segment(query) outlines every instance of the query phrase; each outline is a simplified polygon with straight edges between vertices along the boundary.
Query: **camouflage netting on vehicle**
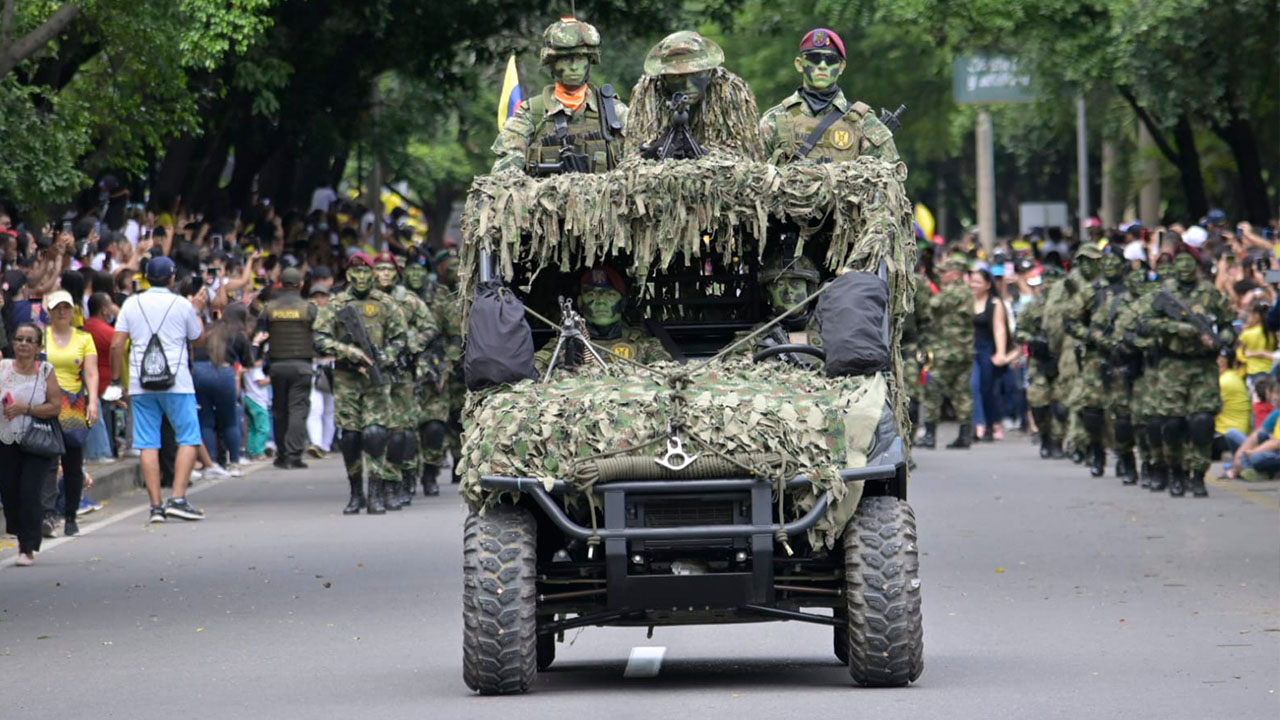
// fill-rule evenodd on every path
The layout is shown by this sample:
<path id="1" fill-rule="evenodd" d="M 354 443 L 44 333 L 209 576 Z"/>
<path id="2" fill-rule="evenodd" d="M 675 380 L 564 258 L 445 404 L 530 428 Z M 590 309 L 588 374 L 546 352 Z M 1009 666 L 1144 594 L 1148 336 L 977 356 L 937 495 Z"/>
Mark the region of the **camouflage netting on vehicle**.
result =
<path id="1" fill-rule="evenodd" d="M 548 384 L 527 381 L 470 396 L 467 411 L 469 421 L 461 457 L 465 473 L 460 490 L 475 512 L 499 501 L 500 494 L 480 488 L 481 475 L 495 475 L 568 480 L 588 497 L 596 480 L 577 471 L 584 461 L 599 454 L 620 450 L 644 458 L 658 457 L 664 452 L 668 421 L 677 415 L 684 420 L 679 434 L 687 451 L 741 457 L 769 451 L 778 458 L 760 473 L 777 484 L 802 473 L 814 482 L 810 488 L 788 492 L 787 515 L 793 520 L 811 509 L 824 491 L 832 489 L 833 503 L 808 536 L 811 544 L 831 547 L 858 504 L 863 484 L 834 482 L 842 468 L 864 467 L 887 394 L 886 376 L 830 378 L 783 363 L 759 363 L 738 359 L 714 363 L 691 386 L 675 392 L 658 375 L 633 367 L 625 372 L 589 367 L 555 377 Z M 683 367 L 670 362 L 653 366 L 660 373 L 679 372 Z"/>
<path id="2" fill-rule="evenodd" d="M 779 167 L 716 153 L 697 160 L 654 162 L 632 157 L 608 173 L 562 175 L 538 179 L 515 173 L 478 176 L 471 186 L 464 215 L 460 287 L 464 302 L 473 296 L 480 251 L 488 249 L 499 262 L 498 274 L 510 281 L 516 266 L 531 269 L 554 266 L 567 273 L 626 253 L 632 264 L 626 270 L 638 284 L 653 270 L 665 270 L 677 262 L 695 266 L 697 257 L 713 252 L 728 260 L 743 253 L 742 238 L 761 238 L 755 249 L 761 259 L 770 251 L 764 240 L 769 222 L 790 221 L 801 227 L 800 250 L 821 228 L 825 247 L 824 264 L 830 273 L 845 268 L 875 272 L 882 261 L 889 268 L 895 377 L 889 392 L 901 427 L 908 427 L 899 345 L 902 321 L 913 302 L 911 275 L 916 259 L 911 206 L 893 167 L 874 157 L 861 157 L 849 163 L 818 164 L 803 162 Z"/>
<path id="3" fill-rule="evenodd" d="M 723 68 L 714 68 L 705 95 L 691 113 L 689 126 L 695 138 L 704 148 L 720 150 L 752 160 L 764 160 L 764 148 L 759 126 L 759 112 L 754 95 L 745 81 Z M 652 143 L 667 126 L 671 112 L 665 104 L 669 97 L 663 91 L 660 77 L 643 75 L 631 92 L 623 154 L 629 157 L 638 155 L 640 146 Z"/>

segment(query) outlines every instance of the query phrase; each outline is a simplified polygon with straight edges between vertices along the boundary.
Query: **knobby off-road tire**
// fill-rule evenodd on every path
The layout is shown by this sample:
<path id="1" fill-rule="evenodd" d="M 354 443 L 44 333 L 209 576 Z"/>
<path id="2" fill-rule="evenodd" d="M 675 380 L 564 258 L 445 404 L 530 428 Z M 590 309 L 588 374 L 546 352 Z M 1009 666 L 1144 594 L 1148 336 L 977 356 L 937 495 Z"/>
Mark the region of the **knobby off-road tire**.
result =
<path id="1" fill-rule="evenodd" d="M 903 686 L 917 679 L 923 670 L 923 635 L 916 525 L 913 511 L 906 503 L 893 497 L 871 497 L 863 499 L 854 517 L 846 527 L 843 539 L 845 554 L 845 583 L 849 672 L 854 681 L 861 685 L 875 687 Z"/>
<path id="2" fill-rule="evenodd" d="M 464 632 L 464 681 L 468 687 L 483 694 L 508 694 L 526 691 L 536 675 L 538 664 L 536 625 L 536 521 L 527 510 L 508 505 L 489 508 L 484 517 L 472 513 L 466 520 L 464 532 L 464 593 L 463 598 Z"/>

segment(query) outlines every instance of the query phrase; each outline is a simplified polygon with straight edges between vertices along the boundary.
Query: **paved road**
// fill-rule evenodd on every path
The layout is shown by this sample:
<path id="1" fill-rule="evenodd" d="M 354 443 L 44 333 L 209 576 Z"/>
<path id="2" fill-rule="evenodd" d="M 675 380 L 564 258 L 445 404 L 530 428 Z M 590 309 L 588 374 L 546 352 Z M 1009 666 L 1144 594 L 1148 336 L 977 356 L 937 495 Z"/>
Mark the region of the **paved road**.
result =
<path id="1" fill-rule="evenodd" d="M 0 719 L 35 718 L 393 718 L 590 717 L 775 718 L 802 713 L 815 717 L 1093 718 L 1280 718 L 1280 493 L 1275 485 L 1211 487 L 1211 498 L 1177 500 L 1098 479 L 1062 461 L 1043 463 L 1020 438 L 967 451 L 922 452 L 911 493 L 922 531 L 926 672 L 912 688 L 885 691 L 850 688 L 846 672 L 830 654 L 830 630 L 820 626 L 780 623 L 716 628 L 659 628 L 650 641 L 641 628 L 572 631 L 551 671 L 541 674 L 534 692 L 518 698 L 473 697 L 461 682 L 460 542 L 464 511 L 452 493 L 386 517 L 342 517 L 345 488 L 336 459 L 316 463 L 310 471 L 259 471 L 244 478 L 197 486 L 193 499 L 209 513 L 206 522 L 145 526 L 138 496 L 118 500 L 102 515 L 85 519 L 85 536 L 48 546 L 32 569 L 12 567 L 12 548 L 0 557 Z M 649 679 L 623 677 L 630 652 L 637 647 L 666 648 L 659 674 Z"/>

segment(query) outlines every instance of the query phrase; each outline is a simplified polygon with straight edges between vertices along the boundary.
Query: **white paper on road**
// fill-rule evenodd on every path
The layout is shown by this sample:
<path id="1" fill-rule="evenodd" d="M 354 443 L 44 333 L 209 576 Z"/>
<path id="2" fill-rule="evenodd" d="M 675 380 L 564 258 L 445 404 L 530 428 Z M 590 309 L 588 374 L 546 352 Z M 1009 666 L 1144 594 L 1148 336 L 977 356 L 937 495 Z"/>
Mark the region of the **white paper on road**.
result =
<path id="1" fill-rule="evenodd" d="M 659 673 L 666 649 L 663 645 L 658 647 L 636 647 L 632 649 L 624 673 L 624 677 L 631 678 L 647 678 L 656 677 Z"/>

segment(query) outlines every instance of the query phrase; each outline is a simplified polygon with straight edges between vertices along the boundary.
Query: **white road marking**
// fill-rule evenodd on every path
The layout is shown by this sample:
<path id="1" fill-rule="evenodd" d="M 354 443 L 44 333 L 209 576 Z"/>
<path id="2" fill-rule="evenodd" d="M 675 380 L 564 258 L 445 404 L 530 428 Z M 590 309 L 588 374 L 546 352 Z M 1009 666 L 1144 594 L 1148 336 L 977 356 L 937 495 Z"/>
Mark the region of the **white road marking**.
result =
<path id="1" fill-rule="evenodd" d="M 647 678 L 656 677 L 659 673 L 664 655 L 667 647 L 658 647 L 634 647 L 631 651 L 624 674 L 628 678 Z"/>

